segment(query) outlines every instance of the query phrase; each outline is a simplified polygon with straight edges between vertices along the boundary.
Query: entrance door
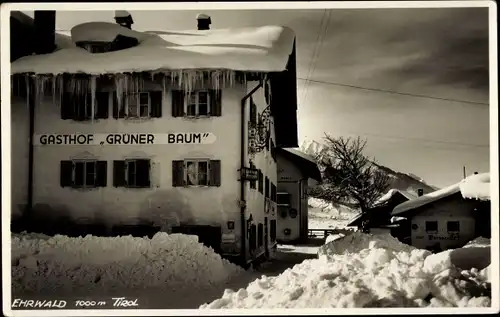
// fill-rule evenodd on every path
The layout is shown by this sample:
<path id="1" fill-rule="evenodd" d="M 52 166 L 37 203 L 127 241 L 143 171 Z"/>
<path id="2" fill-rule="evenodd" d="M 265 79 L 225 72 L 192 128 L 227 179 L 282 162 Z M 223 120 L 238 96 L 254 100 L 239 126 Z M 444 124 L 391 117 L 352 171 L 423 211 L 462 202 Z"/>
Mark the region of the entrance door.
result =
<path id="1" fill-rule="evenodd" d="M 265 256 L 268 260 L 269 256 L 269 245 L 268 238 L 269 240 L 268 231 L 268 217 L 265 217 L 264 220 L 264 242 L 265 252 Z"/>

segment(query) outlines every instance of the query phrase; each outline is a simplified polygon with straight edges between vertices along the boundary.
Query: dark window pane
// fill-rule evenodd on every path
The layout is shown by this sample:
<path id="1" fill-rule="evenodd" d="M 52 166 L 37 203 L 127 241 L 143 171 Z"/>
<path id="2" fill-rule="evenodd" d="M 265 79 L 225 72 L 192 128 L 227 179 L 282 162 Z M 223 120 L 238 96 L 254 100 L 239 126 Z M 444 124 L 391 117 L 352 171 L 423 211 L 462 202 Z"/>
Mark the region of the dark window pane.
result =
<path id="1" fill-rule="evenodd" d="M 208 102 L 208 93 L 203 91 L 198 93 L 198 103 L 201 104 L 207 104 Z"/>
<path id="2" fill-rule="evenodd" d="M 196 165 L 194 162 L 187 162 L 186 166 L 187 182 L 188 185 L 197 185 L 198 183 L 198 181 Z"/>
<path id="3" fill-rule="evenodd" d="M 460 222 L 458 221 L 448 221 L 447 224 L 447 231 L 452 232 L 459 232 L 460 230 Z"/>
<path id="4" fill-rule="evenodd" d="M 187 113 L 188 116 L 195 116 L 196 114 L 196 104 L 188 104 L 186 113 Z"/>
<path id="5" fill-rule="evenodd" d="M 127 184 L 130 186 L 135 186 L 136 184 L 136 162 L 134 161 L 129 161 L 127 165 L 127 178 L 128 176 Z"/>
<path id="6" fill-rule="evenodd" d="M 84 182 L 84 163 L 82 162 L 78 162 L 74 163 L 74 185 L 77 186 L 83 186 Z"/>
<path id="7" fill-rule="evenodd" d="M 149 114 L 149 109 L 148 105 L 142 105 L 141 103 L 140 110 L 140 117 L 147 117 Z"/>
<path id="8" fill-rule="evenodd" d="M 437 231 L 438 231 L 438 225 L 437 221 L 428 221 L 425 223 L 426 231 L 430 232 Z"/>
<path id="9" fill-rule="evenodd" d="M 208 172 L 208 163 L 206 162 L 198 162 L 198 184 L 201 185 L 208 185 L 208 176 L 207 178 Z"/>
<path id="10" fill-rule="evenodd" d="M 95 179 L 96 173 L 95 175 L 96 169 L 96 163 L 94 162 L 86 162 L 86 170 L 85 183 L 87 186 L 91 186 L 95 185 Z"/>
<path id="11" fill-rule="evenodd" d="M 279 193 L 281 194 L 277 194 L 277 203 L 281 205 L 289 205 L 291 201 L 291 197 L 289 193 L 285 194 Z"/>
<path id="12" fill-rule="evenodd" d="M 147 93 L 140 93 L 140 99 L 139 103 L 142 105 L 148 105 L 149 103 L 149 94 Z"/>
<path id="13" fill-rule="evenodd" d="M 207 115 L 208 115 L 208 105 L 206 104 L 199 104 L 198 109 L 198 114 L 202 116 Z"/>

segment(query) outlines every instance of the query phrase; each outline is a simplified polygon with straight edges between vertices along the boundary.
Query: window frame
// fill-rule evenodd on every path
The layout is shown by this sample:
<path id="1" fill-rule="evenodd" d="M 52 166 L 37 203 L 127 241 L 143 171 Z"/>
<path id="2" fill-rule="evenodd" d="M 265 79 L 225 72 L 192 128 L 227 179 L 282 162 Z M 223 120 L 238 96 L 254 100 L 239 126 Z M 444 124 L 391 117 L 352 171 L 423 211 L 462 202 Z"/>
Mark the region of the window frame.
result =
<path id="1" fill-rule="evenodd" d="M 126 93 L 125 96 L 125 117 L 128 118 L 135 119 L 139 119 L 150 118 L 151 116 L 151 95 L 149 91 L 140 91 L 138 92 Z M 133 95 L 136 95 L 137 108 L 136 109 L 137 112 L 135 116 L 129 115 L 129 101 Z M 147 112 L 146 116 L 141 116 L 141 109 L 143 105 L 142 103 L 141 105 L 141 94 L 147 94 L 148 101 L 147 106 Z"/>
<path id="2" fill-rule="evenodd" d="M 453 221 L 447 221 L 447 232 L 450 233 L 459 233 L 460 231 L 460 221 L 456 221 L 457 220 Z M 458 230 L 450 230 L 450 224 L 456 224 Z"/>
<path id="3" fill-rule="evenodd" d="M 426 233 L 437 233 L 439 230 L 439 226 L 438 221 L 434 220 L 430 221 L 426 221 L 425 224 L 425 229 Z M 432 223 L 435 223 L 436 227 L 436 229 L 434 230 L 430 230 L 428 229 L 428 225 Z"/>
<path id="4" fill-rule="evenodd" d="M 184 103 L 183 108 L 184 116 L 190 118 L 206 117 L 210 117 L 211 115 L 211 97 L 210 90 L 208 89 L 198 89 L 190 92 L 186 92 L 184 98 Z M 207 104 L 207 113 L 205 114 L 200 115 L 199 112 L 200 101 L 199 103 L 200 95 L 200 93 L 206 93 L 207 99 L 206 106 Z M 193 95 L 195 95 L 195 111 L 194 115 L 190 114 L 188 114 L 188 106 L 191 105 L 190 101 L 191 95 L 195 94 Z"/>
<path id="5" fill-rule="evenodd" d="M 71 177 L 72 183 L 71 187 L 73 188 L 80 189 L 88 189 L 97 188 L 98 186 L 96 185 L 97 179 L 97 164 L 98 160 L 96 159 L 73 159 L 72 161 L 71 159 L 72 165 L 72 172 Z M 83 170 L 82 185 L 77 185 L 76 182 L 76 168 L 77 164 L 83 164 Z M 87 185 L 87 166 L 90 162 L 94 164 L 94 169 L 93 173 L 91 173 L 93 176 L 93 183 L 89 185 Z"/>
<path id="6" fill-rule="evenodd" d="M 70 118 L 74 121 L 89 121 L 93 119 L 96 119 L 95 116 L 96 115 L 98 110 L 98 106 L 96 101 L 94 101 L 94 118 L 92 118 L 92 93 L 88 91 L 85 95 L 85 100 L 83 104 L 83 105 L 78 102 L 73 104 L 73 113 L 71 117 L 73 118 Z M 80 120 L 78 115 L 79 111 L 82 105 L 84 109 L 84 115 L 82 119 Z M 80 97 L 76 94 L 73 94 L 73 98 L 77 98 Z"/>
<path id="7" fill-rule="evenodd" d="M 210 159 L 207 159 L 203 158 L 201 159 L 184 159 L 184 180 L 185 186 L 190 187 L 210 187 L 210 172 L 211 168 L 210 163 Z M 198 181 L 197 184 L 189 184 L 188 175 L 188 163 L 195 163 L 196 173 L 198 177 Z M 199 184 L 199 163 L 206 163 L 207 165 L 205 180 L 205 184 Z"/>
<path id="8" fill-rule="evenodd" d="M 286 192 L 277 192 L 276 197 L 277 198 L 276 200 L 277 206 L 283 206 L 287 207 L 291 206 L 291 198 L 292 198 L 290 193 Z M 280 203 L 280 199 L 278 198 L 281 196 L 287 196 L 288 198 L 288 203 L 284 204 L 285 203 Z"/>
<path id="9" fill-rule="evenodd" d="M 148 161 L 149 164 L 151 164 L 151 159 L 147 158 L 132 158 L 128 159 L 124 159 L 124 172 L 123 170 L 125 183 L 124 187 L 127 188 L 150 188 L 151 186 L 151 171 L 149 168 L 148 180 L 150 184 L 149 186 L 143 185 L 137 185 L 137 162 L 140 161 Z M 134 163 L 134 168 L 135 170 L 134 177 L 135 175 L 134 184 L 130 184 L 129 177 L 129 170 L 131 163 Z"/>

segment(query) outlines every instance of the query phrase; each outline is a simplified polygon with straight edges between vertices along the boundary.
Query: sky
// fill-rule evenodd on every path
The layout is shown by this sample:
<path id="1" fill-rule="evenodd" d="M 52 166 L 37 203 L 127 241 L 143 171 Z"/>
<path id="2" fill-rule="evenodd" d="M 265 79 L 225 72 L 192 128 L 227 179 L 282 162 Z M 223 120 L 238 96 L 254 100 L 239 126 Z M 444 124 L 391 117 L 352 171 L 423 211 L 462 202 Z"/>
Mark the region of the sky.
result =
<path id="1" fill-rule="evenodd" d="M 268 25 L 285 25 L 295 30 L 297 47 L 299 144 L 309 139 L 322 142 L 325 133 L 335 136 L 360 136 L 367 140 L 366 154 L 381 164 L 398 171 L 417 175 L 430 184 L 441 187 L 454 183 L 463 178 L 463 165 L 468 173 L 489 171 L 489 113 L 488 16 L 487 8 L 413 8 L 404 9 L 260 10 L 204 10 L 212 19 L 212 28 L 227 28 Z M 202 11 L 130 11 L 135 22 L 133 28 L 137 30 L 180 30 L 196 28 L 196 14 Z M 113 11 L 57 11 L 56 29 L 67 31 L 78 24 L 90 21 L 113 21 Z M 413 95 L 423 95 L 437 98 L 417 97 Z"/>

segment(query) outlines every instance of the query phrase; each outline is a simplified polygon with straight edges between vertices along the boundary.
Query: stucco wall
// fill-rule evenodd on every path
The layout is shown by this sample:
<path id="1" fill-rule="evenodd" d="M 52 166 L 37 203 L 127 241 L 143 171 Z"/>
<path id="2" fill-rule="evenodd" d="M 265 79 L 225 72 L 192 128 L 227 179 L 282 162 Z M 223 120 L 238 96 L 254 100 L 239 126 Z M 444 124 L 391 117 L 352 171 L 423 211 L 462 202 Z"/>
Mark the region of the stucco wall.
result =
<path id="1" fill-rule="evenodd" d="M 440 244 L 441 250 L 460 247 L 475 237 L 475 221 L 473 215 L 474 205 L 467 201 L 462 200 L 460 194 L 456 194 L 447 198 L 430 205 L 423 211 L 412 217 L 411 222 L 412 227 L 411 232 L 411 242 L 415 247 L 420 248 L 430 247 L 436 243 Z M 460 221 L 460 233 L 456 235 L 447 232 L 447 221 Z M 425 226 L 426 221 L 438 221 L 438 233 L 427 233 Z M 418 225 L 416 229 L 412 229 L 414 225 Z"/>
<path id="2" fill-rule="evenodd" d="M 29 109 L 26 101 L 19 98 L 12 97 L 11 110 L 11 169 L 12 173 L 11 178 L 11 190 L 12 216 L 15 217 L 21 215 L 23 210 L 27 203 L 28 187 L 28 170 L 29 136 Z"/>
<path id="3" fill-rule="evenodd" d="M 298 167 L 289 160 L 278 154 L 278 192 L 288 192 L 291 196 L 291 208 L 295 208 L 299 213 L 296 218 L 291 218 L 288 213 L 285 219 L 278 214 L 277 236 L 280 241 L 292 241 L 300 238 L 301 230 L 301 222 L 303 222 L 304 213 L 307 213 L 307 200 L 305 200 L 305 210 L 304 208 L 304 204 L 301 199 L 301 183 L 303 183 L 302 174 Z M 291 235 L 285 235 L 283 231 L 287 228 L 291 229 Z"/>
<path id="4" fill-rule="evenodd" d="M 270 226 L 270 220 L 276 219 L 277 209 L 275 203 L 270 203 L 275 207 L 271 207 L 266 213 L 266 208 L 265 195 L 260 193 L 257 188 L 255 189 L 250 188 L 250 183 L 246 181 L 246 198 L 247 206 L 245 219 L 249 219 L 251 214 L 253 220 L 251 224 L 257 225 L 260 223 L 264 224 L 266 216 L 268 219 L 268 233 Z M 246 163 L 248 168 L 250 164 L 251 159 L 256 168 L 262 170 L 264 177 L 268 176 L 270 183 L 277 185 L 277 166 L 268 150 L 262 150 L 261 152 L 250 155 L 248 149 L 248 121 L 250 117 L 250 109 L 249 105 L 250 99 L 247 99 L 245 107 L 245 117 L 247 122 L 245 131 L 246 135 L 246 143 L 245 147 L 246 151 Z M 255 91 L 252 98 L 257 107 L 257 111 L 259 114 L 268 106 L 265 97 L 265 90 L 263 87 Z M 247 94 L 258 85 L 258 82 L 247 82 Z M 274 124 L 273 119 L 271 116 L 271 139 L 275 141 Z M 262 253 L 265 249 L 262 247 L 256 251 L 256 254 Z M 268 243 L 271 243 L 269 233 L 268 235 Z"/>

